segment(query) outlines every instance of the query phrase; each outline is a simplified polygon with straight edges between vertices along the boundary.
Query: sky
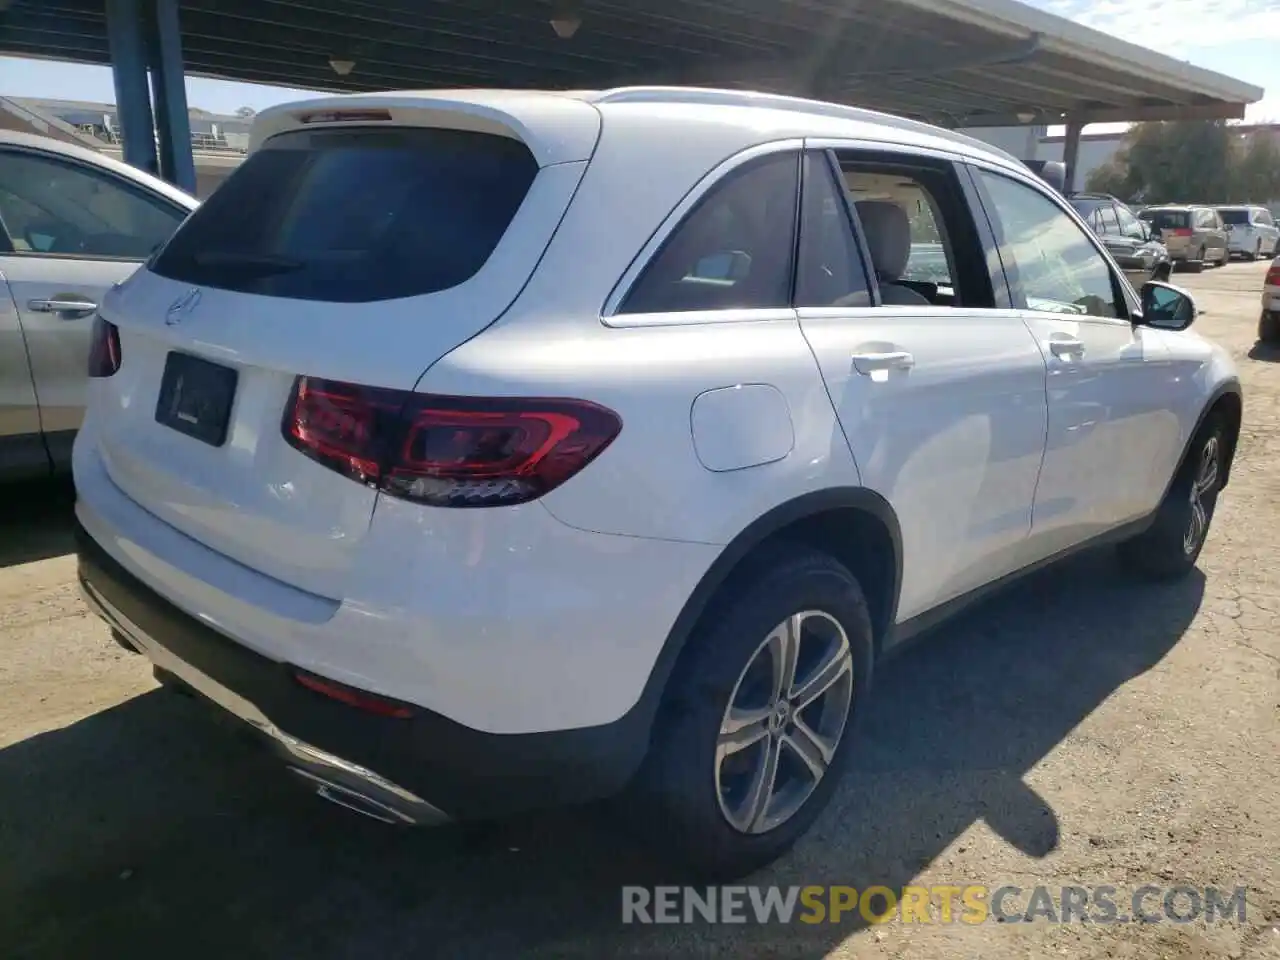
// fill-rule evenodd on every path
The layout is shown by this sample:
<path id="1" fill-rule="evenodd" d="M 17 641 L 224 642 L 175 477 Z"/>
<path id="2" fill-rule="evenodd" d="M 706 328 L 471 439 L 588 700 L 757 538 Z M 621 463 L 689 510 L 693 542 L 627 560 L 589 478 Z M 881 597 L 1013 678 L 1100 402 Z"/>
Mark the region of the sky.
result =
<path id="1" fill-rule="evenodd" d="M 1209 69 L 1220 72 L 1267 89 L 1266 98 L 1248 109 L 1247 121 L 1280 121 L 1280 0 L 1066 0 L 1029 0 L 1031 5 Z M 113 102 L 114 94 L 110 70 L 104 67 L 0 57 L 0 95 Z M 232 113 L 242 105 L 258 109 L 307 96 L 303 91 L 200 78 L 187 78 L 188 104 L 217 113 Z"/>

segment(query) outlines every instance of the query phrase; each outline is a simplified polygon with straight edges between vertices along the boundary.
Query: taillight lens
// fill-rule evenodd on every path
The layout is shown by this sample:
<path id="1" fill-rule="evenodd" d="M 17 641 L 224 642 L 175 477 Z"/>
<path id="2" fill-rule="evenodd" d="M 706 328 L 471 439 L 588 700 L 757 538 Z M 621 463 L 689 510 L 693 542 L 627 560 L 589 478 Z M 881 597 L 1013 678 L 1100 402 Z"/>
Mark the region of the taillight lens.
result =
<path id="1" fill-rule="evenodd" d="M 1175 228 L 1168 231 L 1171 236 L 1182 237 L 1188 237 L 1192 236 L 1193 232 L 1190 228 Z"/>
<path id="2" fill-rule="evenodd" d="M 586 401 L 569 399 L 454 397 L 387 390 L 301 376 L 296 382 L 282 427 L 286 441 L 305 455 L 353 479 L 400 498 L 437 506 L 476 507 L 508 505 L 531 501 L 557 487 L 585 467 L 609 445 L 621 429 L 621 419 L 609 409 Z"/>
<path id="3" fill-rule="evenodd" d="M 1264 281 L 1264 285 L 1269 286 L 1280 286 L 1280 261 L 1272 262 Z"/>
<path id="4" fill-rule="evenodd" d="M 112 376 L 119 370 L 121 362 L 121 351 L 118 327 L 95 314 L 91 334 L 91 340 L 88 364 L 88 376 L 92 378 L 104 378 Z"/>

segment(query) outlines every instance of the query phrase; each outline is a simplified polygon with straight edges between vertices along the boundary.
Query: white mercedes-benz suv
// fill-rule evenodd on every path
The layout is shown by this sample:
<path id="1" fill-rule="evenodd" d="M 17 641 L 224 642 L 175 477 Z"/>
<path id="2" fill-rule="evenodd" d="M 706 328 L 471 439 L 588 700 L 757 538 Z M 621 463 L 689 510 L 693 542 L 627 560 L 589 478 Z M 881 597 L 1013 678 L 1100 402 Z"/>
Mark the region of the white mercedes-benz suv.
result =
<path id="1" fill-rule="evenodd" d="M 141 270 L 104 297 L 96 323 L 90 407 L 74 451 L 82 590 L 122 643 L 153 660 L 159 679 L 199 694 L 258 728 L 300 778 L 327 798 L 389 822 L 435 823 L 608 798 L 659 846 L 707 875 L 739 875 L 779 857 L 816 819 L 850 760 L 851 728 L 871 690 L 875 663 L 913 634 L 1016 576 L 1084 547 L 1111 540 L 1137 573 L 1176 577 L 1195 564 L 1232 463 L 1243 407 L 1229 356 L 1189 331 L 1195 304 L 1174 286 L 1148 282 L 1139 295 L 1068 204 L 1013 157 L 951 131 L 848 107 L 745 92 L 631 87 L 605 92 L 436 91 L 330 98 L 272 108 L 256 117 L 249 158 Z"/>

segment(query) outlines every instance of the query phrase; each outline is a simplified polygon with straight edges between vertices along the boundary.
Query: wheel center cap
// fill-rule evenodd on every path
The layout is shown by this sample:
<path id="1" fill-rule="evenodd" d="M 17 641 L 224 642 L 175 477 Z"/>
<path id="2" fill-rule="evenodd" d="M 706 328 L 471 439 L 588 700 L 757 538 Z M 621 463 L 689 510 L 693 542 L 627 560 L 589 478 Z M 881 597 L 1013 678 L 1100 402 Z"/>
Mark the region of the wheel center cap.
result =
<path id="1" fill-rule="evenodd" d="M 769 720 L 769 725 L 770 729 L 776 732 L 785 727 L 790 717 L 790 706 L 786 700 L 781 700 L 775 706 Z"/>

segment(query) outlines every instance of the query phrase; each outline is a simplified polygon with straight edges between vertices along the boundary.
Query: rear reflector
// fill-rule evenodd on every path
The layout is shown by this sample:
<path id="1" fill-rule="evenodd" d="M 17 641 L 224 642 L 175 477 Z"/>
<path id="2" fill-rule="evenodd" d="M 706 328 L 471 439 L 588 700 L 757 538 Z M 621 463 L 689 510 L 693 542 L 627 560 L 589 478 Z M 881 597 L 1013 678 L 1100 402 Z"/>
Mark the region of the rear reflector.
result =
<path id="1" fill-rule="evenodd" d="M 93 378 L 105 378 L 114 375 L 119 369 L 121 362 L 121 352 L 118 328 L 113 324 L 105 320 L 99 315 L 95 315 L 91 332 L 91 339 L 88 363 L 88 377 Z"/>
<path id="2" fill-rule="evenodd" d="M 317 676 L 297 669 L 294 673 L 294 679 L 304 687 L 348 706 L 381 716 L 399 719 L 406 719 L 413 716 L 414 710 L 405 704 L 379 697 Z"/>
<path id="3" fill-rule="evenodd" d="M 341 110 L 320 111 L 303 113 L 298 116 L 299 121 L 304 124 L 319 123 L 357 122 L 389 122 L 392 118 L 389 111 L 376 109 L 345 109 Z"/>
<path id="4" fill-rule="evenodd" d="M 623 426 L 615 412 L 586 401 L 570 399 L 452 397 L 396 391 L 299 376 L 284 417 L 283 430 L 285 441 L 308 457 L 355 480 L 402 499 L 444 507 L 481 507 L 517 504 L 541 497 L 580 471 L 610 444 Z"/>

